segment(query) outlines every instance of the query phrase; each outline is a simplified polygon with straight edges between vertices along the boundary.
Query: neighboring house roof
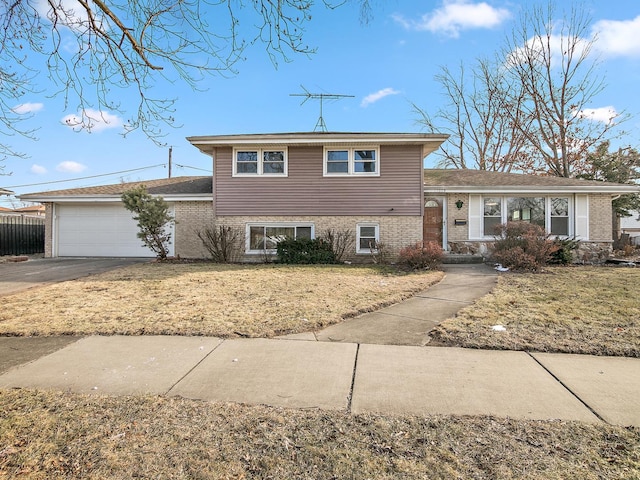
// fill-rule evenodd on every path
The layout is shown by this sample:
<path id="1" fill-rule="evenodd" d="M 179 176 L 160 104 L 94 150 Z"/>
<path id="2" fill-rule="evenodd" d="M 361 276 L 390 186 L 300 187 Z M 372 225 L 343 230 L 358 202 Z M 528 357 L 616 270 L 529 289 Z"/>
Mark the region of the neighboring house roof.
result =
<path id="1" fill-rule="evenodd" d="M 304 146 L 342 145 L 356 144 L 399 145 L 421 145 L 424 157 L 437 149 L 449 136 L 442 134 L 406 133 L 349 133 L 327 132 L 303 132 L 298 133 L 246 134 L 201 136 L 187 137 L 187 140 L 204 153 L 211 154 L 212 149 L 216 147 L 229 147 L 245 145 L 271 145 Z"/>
<path id="2" fill-rule="evenodd" d="M 43 205 L 33 205 L 29 206 L 23 207 L 13 210 L 16 212 L 23 213 L 44 213 L 46 209 Z"/>
<path id="3" fill-rule="evenodd" d="M 177 177 L 166 179 L 159 179 L 99 186 L 51 191 L 20 195 L 20 200 L 46 202 L 75 201 L 83 199 L 97 201 L 108 201 L 119 200 L 122 193 L 136 186 L 145 185 L 149 193 L 153 195 L 159 195 L 172 200 L 207 199 L 212 199 L 212 176 L 191 176 L 189 177 Z"/>
<path id="4" fill-rule="evenodd" d="M 613 183 L 551 176 L 531 175 L 464 169 L 424 169 L 424 180 L 425 190 L 432 192 L 469 193 L 487 193 L 491 192 L 502 193 L 568 192 L 579 193 L 609 193 L 613 194 L 634 193 L 640 193 L 640 185 Z"/>
<path id="5" fill-rule="evenodd" d="M 5 189 L 0 187 L 0 195 L 13 195 L 14 193 L 13 191 Z"/>

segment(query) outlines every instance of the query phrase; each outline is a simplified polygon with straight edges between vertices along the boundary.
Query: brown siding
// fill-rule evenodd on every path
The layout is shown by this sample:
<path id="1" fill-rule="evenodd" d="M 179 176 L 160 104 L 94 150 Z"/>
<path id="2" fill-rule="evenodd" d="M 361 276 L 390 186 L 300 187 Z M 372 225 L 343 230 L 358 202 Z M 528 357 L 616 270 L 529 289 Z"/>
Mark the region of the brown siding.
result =
<path id="1" fill-rule="evenodd" d="M 215 153 L 214 202 L 217 215 L 399 215 L 421 215 L 422 201 L 422 156 L 420 146 L 380 146 L 380 177 L 355 176 L 345 177 L 323 177 L 323 147 L 288 147 L 288 177 L 232 177 L 232 148 L 218 149 Z"/>

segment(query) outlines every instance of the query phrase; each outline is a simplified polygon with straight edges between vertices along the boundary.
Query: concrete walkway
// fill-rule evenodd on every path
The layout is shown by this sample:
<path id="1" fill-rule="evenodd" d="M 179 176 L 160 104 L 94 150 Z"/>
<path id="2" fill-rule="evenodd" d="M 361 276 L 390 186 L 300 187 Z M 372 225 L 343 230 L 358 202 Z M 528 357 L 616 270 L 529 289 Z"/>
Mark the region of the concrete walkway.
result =
<path id="1" fill-rule="evenodd" d="M 450 266 L 445 281 L 411 300 L 366 316 L 381 329 L 390 321 L 400 333 L 393 341 L 406 345 L 379 344 L 383 341 L 373 327 L 368 335 L 353 326 L 364 322 L 363 316 L 345 323 L 342 330 L 333 327 L 315 335 L 293 336 L 276 339 L 244 339 L 224 340 L 212 337 L 126 336 L 93 336 L 79 339 L 24 363 L 10 367 L 0 376 L 0 388 L 34 388 L 102 395 L 164 395 L 216 401 L 289 407 L 340 410 L 356 413 L 367 412 L 427 414 L 477 414 L 526 419 L 558 419 L 640 426 L 640 359 L 500 351 L 491 351 L 419 346 L 427 342 L 428 325 L 472 301 L 471 290 L 477 296 L 493 288 L 496 276 L 486 266 Z M 19 345 L 13 338 L 1 338 L 0 348 L 28 348 L 29 342 Z M 463 286 L 454 282 L 455 274 L 469 282 Z"/>
<path id="2" fill-rule="evenodd" d="M 405 301 L 380 310 L 350 319 L 313 334 L 307 334 L 305 339 L 310 339 L 312 335 L 319 341 L 343 342 L 365 344 L 405 345 L 423 346 L 430 341 L 428 333 L 437 325 L 443 321 L 454 316 L 458 310 L 472 304 L 479 298 L 490 292 L 497 282 L 497 274 L 493 269 L 483 264 L 471 265 L 445 265 L 445 278 L 437 284 Z M 296 336 L 292 338 L 304 339 L 305 336 Z"/>

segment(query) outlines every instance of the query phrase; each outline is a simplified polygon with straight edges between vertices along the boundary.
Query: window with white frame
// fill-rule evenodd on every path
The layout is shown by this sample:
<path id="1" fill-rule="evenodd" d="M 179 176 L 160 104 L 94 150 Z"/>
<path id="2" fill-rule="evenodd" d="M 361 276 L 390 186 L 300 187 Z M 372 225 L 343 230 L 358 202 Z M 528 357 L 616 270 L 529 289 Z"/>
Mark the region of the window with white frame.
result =
<path id="1" fill-rule="evenodd" d="M 502 218 L 502 199 L 498 197 L 484 197 L 484 235 L 491 235 L 496 233 L 496 228 L 503 223 Z"/>
<path id="2" fill-rule="evenodd" d="M 361 223 L 357 224 L 356 233 L 357 231 L 356 245 L 356 253 L 369 253 L 376 251 L 379 240 L 379 224 L 375 223 Z"/>
<path id="3" fill-rule="evenodd" d="M 257 175 L 274 176 L 287 176 L 287 148 L 264 149 L 252 148 L 235 149 L 233 155 L 233 176 L 253 176 Z"/>
<path id="4" fill-rule="evenodd" d="M 553 235 L 564 236 L 568 236 L 570 231 L 569 214 L 569 198 L 563 197 L 550 198 L 550 225 L 549 232 Z"/>
<path id="5" fill-rule="evenodd" d="M 571 236 L 571 204 L 570 197 L 526 197 L 483 197 L 483 233 L 485 237 L 496 235 L 496 226 L 509 222 L 520 221 L 536 224 L 544 228 L 547 233 L 559 236 Z"/>
<path id="6" fill-rule="evenodd" d="M 326 147 L 324 155 L 324 176 L 341 175 L 360 175 L 379 176 L 379 152 L 378 148 L 332 148 Z"/>
<path id="7" fill-rule="evenodd" d="M 283 240 L 289 238 L 297 239 L 300 238 L 314 239 L 314 228 L 313 224 L 256 224 L 247 224 L 247 237 L 246 253 L 275 253 L 278 243 Z"/>

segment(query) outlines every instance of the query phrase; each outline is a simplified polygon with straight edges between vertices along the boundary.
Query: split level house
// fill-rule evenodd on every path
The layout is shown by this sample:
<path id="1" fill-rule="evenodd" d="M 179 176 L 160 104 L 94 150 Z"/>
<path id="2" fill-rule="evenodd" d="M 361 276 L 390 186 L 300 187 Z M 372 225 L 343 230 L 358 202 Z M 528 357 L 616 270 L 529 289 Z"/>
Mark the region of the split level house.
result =
<path id="1" fill-rule="evenodd" d="M 172 228 L 171 254 L 185 258 L 207 256 L 197 233 L 204 228 L 222 225 L 232 227 L 243 234 L 243 261 L 261 261 L 266 253 L 274 253 L 278 238 L 315 238 L 329 231 L 352 231 L 356 243 L 347 257 L 353 261 L 370 261 L 372 246 L 382 243 L 393 258 L 403 247 L 422 241 L 436 241 L 450 253 L 487 256 L 496 225 L 512 220 L 538 223 L 552 236 L 581 239 L 578 260 L 601 261 L 610 254 L 612 242 L 612 199 L 618 195 L 640 191 L 638 186 L 570 179 L 466 170 L 424 170 L 424 159 L 446 140 L 447 135 L 414 133 L 348 133 L 314 132 L 301 133 L 219 135 L 188 137 L 190 143 L 212 159 L 213 175 L 205 177 L 183 177 L 95 187 L 62 190 L 22 195 L 21 200 L 40 202 L 46 206 L 46 256 L 152 256 L 136 236 L 137 228 L 129 212 L 123 208 L 119 195 L 136 184 L 144 183 L 151 194 L 162 196 L 169 204 L 176 221 Z"/>

